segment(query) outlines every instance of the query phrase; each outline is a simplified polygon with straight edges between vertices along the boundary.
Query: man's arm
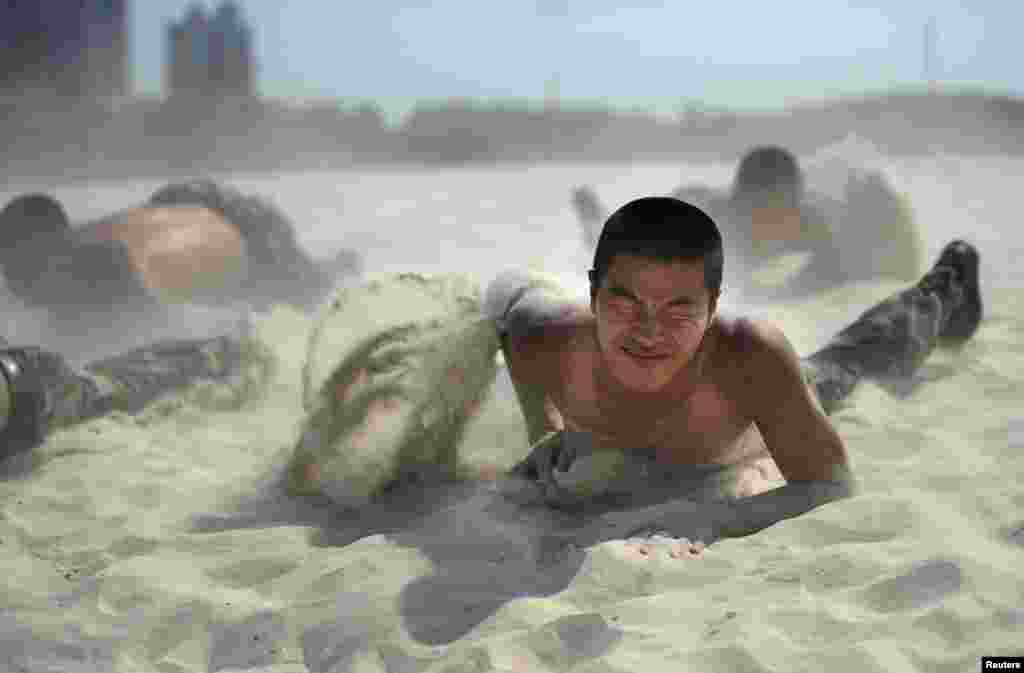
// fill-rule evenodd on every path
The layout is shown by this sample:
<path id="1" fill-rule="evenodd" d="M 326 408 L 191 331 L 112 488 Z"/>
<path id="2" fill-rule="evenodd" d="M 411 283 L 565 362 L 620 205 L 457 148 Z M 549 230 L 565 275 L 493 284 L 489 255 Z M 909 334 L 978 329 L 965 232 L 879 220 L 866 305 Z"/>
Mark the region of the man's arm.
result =
<path id="1" fill-rule="evenodd" d="M 544 327 L 563 322 L 574 312 L 571 304 L 555 283 L 536 274 L 521 272 L 508 272 L 500 275 L 487 287 L 484 300 L 484 312 L 495 324 L 501 339 L 502 352 L 525 420 L 530 444 L 534 444 L 547 434 L 562 428 L 561 418 L 551 402 L 543 384 L 544 362 L 550 360 L 545 352 Z"/>
<path id="2" fill-rule="evenodd" d="M 722 519 L 718 537 L 739 537 L 757 532 L 782 520 L 798 516 L 829 502 L 854 494 L 855 484 L 842 440 L 831 424 L 802 375 L 798 358 L 787 338 L 778 328 L 761 324 L 750 324 L 746 365 L 741 397 L 755 422 L 772 456 L 787 482 L 784 486 L 730 503 L 720 512 Z"/>
<path id="3" fill-rule="evenodd" d="M 782 520 L 798 516 L 829 502 L 852 495 L 852 480 L 844 477 L 833 480 L 812 480 L 791 482 L 782 487 L 734 502 L 708 502 L 679 499 L 643 508 L 608 512 L 584 527 L 554 537 L 556 542 L 568 543 L 578 547 L 589 546 L 610 540 L 665 534 L 709 545 L 721 539 L 746 536 L 767 528 Z"/>

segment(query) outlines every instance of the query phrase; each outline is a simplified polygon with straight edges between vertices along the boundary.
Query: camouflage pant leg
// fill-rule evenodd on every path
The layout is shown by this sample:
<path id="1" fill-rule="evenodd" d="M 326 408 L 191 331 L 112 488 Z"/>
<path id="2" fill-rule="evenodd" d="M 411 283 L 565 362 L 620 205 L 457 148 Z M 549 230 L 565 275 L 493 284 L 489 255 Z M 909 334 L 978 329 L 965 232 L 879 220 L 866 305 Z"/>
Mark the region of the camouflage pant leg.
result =
<path id="1" fill-rule="evenodd" d="M 812 386 L 827 413 L 831 413 L 851 392 L 862 378 L 887 379 L 904 379 L 912 377 L 938 343 L 938 335 L 949 309 L 938 294 L 924 291 L 916 285 L 887 298 L 864 313 L 830 340 L 824 347 L 801 361 L 805 379 Z"/>
<path id="2" fill-rule="evenodd" d="M 7 348 L 0 351 L 0 366 L 8 399 L 6 418 L 0 429 L 0 456 L 36 446 L 54 429 L 76 424 L 113 411 L 137 412 L 159 396 L 201 380 L 222 380 L 242 369 L 246 348 L 239 340 L 223 337 L 203 340 L 169 340 L 92 363 L 79 370 L 74 369 L 58 354 L 34 347 Z"/>
<path id="3" fill-rule="evenodd" d="M 112 411 L 138 412 L 156 398 L 170 391 L 179 389 L 201 380 L 222 380 L 241 370 L 244 363 L 246 349 L 241 341 L 226 336 L 200 340 L 168 340 L 88 364 L 84 368 L 79 378 L 88 378 L 98 395 L 86 404 L 92 416 Z"/>

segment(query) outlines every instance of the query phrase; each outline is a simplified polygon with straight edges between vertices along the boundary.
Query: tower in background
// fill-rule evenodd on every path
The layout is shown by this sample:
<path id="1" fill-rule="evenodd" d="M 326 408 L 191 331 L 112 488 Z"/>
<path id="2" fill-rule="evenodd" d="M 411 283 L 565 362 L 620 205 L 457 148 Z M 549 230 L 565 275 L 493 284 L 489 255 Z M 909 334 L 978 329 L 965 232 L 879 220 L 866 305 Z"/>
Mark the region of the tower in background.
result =
<path id="1" fill-rule="evenodd" d="M 208 20 L 204 9 L 198 5 L 192 5 L 181 22 L 171 24 L 168 28 L 168 47 L 166 59 L 166 87 L 170 95 L 191 97 L 205 95 L 208 89 L 205 74 L 205 68 L 208 58 L 206 47 L 208 43 Z"/>
<path id="2" fill-rule="evenodd" d="M 221 5 L 210 21 L 209 64 L 209 78 L 215 89 L 223 95 L 236 96 L 252 96 L 254 92 L 253 86 L 252 47 L 251 29 L 244 23 L 236 3 L 229 1 Z"/>
<path id="3" fill-rule="evenodd" d="M 110 97 L 122 97 L 130 94 L 129 79 L 130 53 L 127 0 L 92 0 L 86 3 L 88 18 L 85 24 L 87 32 L 86 41 L 87 70 L 90 74 L 91 90 Z"/>
<path id="4" fill-rule="evenodd" d="M 181 22 L 171 22 L 167 30 L 165 86 L 170 97 L 202 98 L 249 97 L 256 96 L 251 28 L 246 24 L 236 3 L 227 0 L 210 16 L 200 4 L 192 5 Z"/>

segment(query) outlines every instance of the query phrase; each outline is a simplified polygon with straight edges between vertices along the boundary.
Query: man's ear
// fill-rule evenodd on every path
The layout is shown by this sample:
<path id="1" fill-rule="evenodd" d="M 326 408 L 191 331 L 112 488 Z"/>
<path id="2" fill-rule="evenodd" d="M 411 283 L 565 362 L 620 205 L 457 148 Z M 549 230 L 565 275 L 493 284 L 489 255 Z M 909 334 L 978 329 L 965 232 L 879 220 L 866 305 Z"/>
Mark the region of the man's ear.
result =
<path id="1" fill-rule="evenodd" d="M 714 317 L 715 313 L 717 309 L 718 301 L 720 297 L 720 289 L 713 292 L 709 292 L 709 296 L 708 313 L 709 320 Z"/>
<path id="2" fill-rule="evenodd" d="M 596 298 L 598 289 L 597 282 L 597 275 L 594 269 L 590 269 L 588 272 L 588 278 L 590 286 L 591 312 L 596 312 Z"/>

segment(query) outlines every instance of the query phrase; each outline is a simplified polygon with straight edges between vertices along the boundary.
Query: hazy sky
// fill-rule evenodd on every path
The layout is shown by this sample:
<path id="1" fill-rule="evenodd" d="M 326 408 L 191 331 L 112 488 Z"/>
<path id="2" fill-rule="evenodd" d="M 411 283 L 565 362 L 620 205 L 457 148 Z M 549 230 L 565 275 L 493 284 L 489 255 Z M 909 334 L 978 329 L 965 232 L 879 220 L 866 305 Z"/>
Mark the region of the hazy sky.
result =
<path id="1" fill-rule="evenodd" d="M 937 21 L 934 76 L 943 86 L 964 85 L 1006 92 L 1024 92 L 1024 51 L 1019 33 L 1024 23 L 1024 3 L 1008 0 L 898 2 L 875 0 L 747 0 L 692 2 L 645 0 L 618 2 L 611 0 L 373 0 L 359 3 L 330 0 L 238 0 L 255 31 L 260 92 L 273 97 L 326 97 L 378 101 L 392 117 L 402 113 L 416 100 L 451 97 L 541 99 L 554 71 L 559 73 L 561 97 L 672 112 L 691 99 L 713 106 L 771 109 L 791 103 L 865 91 L 920 85 L 924 82 L 924 24 L 930 15 Z M 145 93 L 162 88 L 166 22 L 182 17 L 191 0 L 133 0 L 136 87 Z"/>

